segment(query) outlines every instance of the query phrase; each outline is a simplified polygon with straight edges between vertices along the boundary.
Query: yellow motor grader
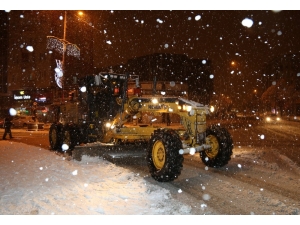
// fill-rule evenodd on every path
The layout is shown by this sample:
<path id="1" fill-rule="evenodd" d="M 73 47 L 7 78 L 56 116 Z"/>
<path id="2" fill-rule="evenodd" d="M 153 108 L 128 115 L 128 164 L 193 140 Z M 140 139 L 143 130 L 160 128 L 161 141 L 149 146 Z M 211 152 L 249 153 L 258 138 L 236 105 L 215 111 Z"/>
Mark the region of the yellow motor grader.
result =
<path id="1" fill-rule="evenodd" d="M 227 164 L 231 158 L 233 147 L 233 142 L 230 134 L 225 128 L 215 125 L 207 127 L 206 122 L 206 116 L 209 112 L 208 106 L 177 96 L 157 94 L 154 83 L 153 94 L 143 95 L 143 91 L 137 81 L 135 87 L 128 88 L 129 74 L 119 74 L 101 73 L 101 85 L 96 85 L 98 77 L 89 82 L 89 93 L 79 96 L 80 101 L 76 101 L 59 107 L 60 121 L 52 124 L 49 131 L 49 139 L 52 149 L 64 151 L 72 151 L 78 155 L 84 145 L 93 148 L 95 152 L 113 151 L 117 149 L 126 155 L 126 149 L 131 148 L 145 152 L 146 159 L 150 174 L 156 180 L 162 182 L 174 181 L 181 173 L 184 159 L 183 155 L 199 153 L 203 163 L 210 167 L 221 167 Z M 175 81 L 171 86 L 176 86 Z M 168 87 L 162 91 L 168 91 Z"/>

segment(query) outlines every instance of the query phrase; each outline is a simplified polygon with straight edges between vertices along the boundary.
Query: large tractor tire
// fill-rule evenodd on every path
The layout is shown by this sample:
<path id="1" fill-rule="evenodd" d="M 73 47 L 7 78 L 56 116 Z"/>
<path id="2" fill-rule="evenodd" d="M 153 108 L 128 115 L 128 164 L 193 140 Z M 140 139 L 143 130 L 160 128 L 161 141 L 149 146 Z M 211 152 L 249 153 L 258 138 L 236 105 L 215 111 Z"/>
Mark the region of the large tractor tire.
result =
<path id="1" fill-rule="evenodd" d="M 200 152 L 200 156 L 204 164 L 210 167 L 213 167 L 218 168 L 223 166 L 227 164 L 231 158 L 233 146 L 233 143 L 232 138 L 230 134 L 226 129 L 221 127 L 217 125 L 212 125 L 206 129 L 206 143 L 207 145 L 211 145 L 211 148 Z"/>
<path id="2" fill-rule="evenodd" d="M 63 149 L 63 148 L 61 145 L 61 150 L 65 151 L 68 150 L 73 150 L 78 143 L 79 142 L 78 137 L 78 130 L 76 126 L 72 124 L 67 124 L 69 125 L 64 126 L 62 130 L 63 139 L 62 141 L 62 145 L 65 144 L 67 147 L 67 149 Z"/>
<path id="3" fill-rule="evenodd" d="M 57 124 L 53 123 L 50 127 L 49 132 L 49 140 L 50 146 L 52 150 L 61 150 L 63 136 L 62 131 L 62 126 L 61 124 Z"/>
<path id="4" fill-rule="evenodd" d="M 184 160 L 183 155 L 178 153 L 181 148 L 182 150 L 182 143 L 179 136 L 175 131 L 170 129 L 164 130 L 156 130 L 149 141 L 147 153 L 147 162 L 150 174 L 156 180 L 160 182 L 167 182 L 172 181 L 180 176 L 183 165 L 182 164 Z"/>

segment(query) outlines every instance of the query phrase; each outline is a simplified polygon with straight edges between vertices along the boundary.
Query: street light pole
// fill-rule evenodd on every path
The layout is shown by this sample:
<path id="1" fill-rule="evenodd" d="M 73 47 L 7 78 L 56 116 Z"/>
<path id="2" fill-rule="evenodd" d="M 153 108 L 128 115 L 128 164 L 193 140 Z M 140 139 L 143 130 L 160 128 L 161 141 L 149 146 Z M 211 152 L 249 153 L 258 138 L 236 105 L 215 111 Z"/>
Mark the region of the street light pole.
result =
<path id="1" fill-rule="evenodd" d="M 66 47 L 66 43 L 65 45 L 66 41 L 66 35 L 67 19 L 67 11 L 65 11 L 64 22 L 64 27 L 63 38 L 64 42 L 63 47 L 63 53 L 62 62 L 63 72 L 64 70 L 65 59 Z"/>
<path id="2" fill-rule="evenodd" d="M 65 62 L 66 46 L 66 36 L 67 20 L 67 11 L 65 10 L 64 20 L 64 24 L 63 41 L 64 41 L 63 44 L 63 48 L 62 65 L 62 70 L 64 74 L 64 76 L 62 78 L 62 101 L 64 101 L 64 83 L 65 77 L 64 79 L 65 73 Z"/>

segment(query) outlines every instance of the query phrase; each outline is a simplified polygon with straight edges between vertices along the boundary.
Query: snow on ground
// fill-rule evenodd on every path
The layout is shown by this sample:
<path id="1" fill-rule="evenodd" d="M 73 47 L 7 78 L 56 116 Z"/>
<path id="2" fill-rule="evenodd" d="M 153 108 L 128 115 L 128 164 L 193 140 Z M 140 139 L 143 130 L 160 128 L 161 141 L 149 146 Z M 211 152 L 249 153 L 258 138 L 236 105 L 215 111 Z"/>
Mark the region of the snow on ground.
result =
<path id="1" fill-rule="evenodd" d="M 148 220 L 143 217 L 128 218 L 128 215 L 164 215 L 168 218 L 158 218 L 159 222 L 167 223 L 171 220 L 176 223 L 192 222 L 200 218 L 188 217 L 170 217 L 166 215 L 193 215 L 191 206 L 173 198 L 168 190 L 148 181 L 143 176 L 98 157 L 83 156 L 82 161 L 70 160 L 59 155 L 52 151 L 22 143 L 0 140 L 0 219 L 11 223 L 12 221 L 21 222 L 30 215 L 30 223 L 38 224 L 51 222 L 56 221 L 61 222 L 61 217 L 50 215 L 76 215 L 75 219 L 67 216 L 67 221 L 84 223 L 96 217 L 85 217 L 89 215 L 108 215 L 113 216 L 122 215 L 126 217 L 109 217 L 111 222 L 121 222 L 127 219 L 131 224 L 144 222 Z M 224 218 L 213 211 L 208 212 L 203 208 L 203 215 L 210 214 L 211 216 L 201 217 L 201 221 L 208 219 L 210 223 L 212 218 L 223 223 L 230 222 L 230 225 L 243 223 L 249 224 L 256 220 L 261 222 L 261 216 L 249 218 L 245 221 L 244 217 L 232 216 Z M 276 221 L 285 220 L 286 217 L 276 217 Z M 47 217 L 37 217 L 33 215 L 47 215 Z M 23 215 L 20 220 L 16 215 Z M 84 216 L 77 218 L 78 214 Z M 215 218 L 212 215 L 219 215 Z M 267 217 L 269 222 L 271 218 Z"/>
<path id="2" fill-rule="evenodd" d="M 175 200 L 171 198 L 169 191 L 158 186 L 149 183 L 137 174 L 113 164 L 98 157 L 91 158 L 83 155 L 82 161 L 70 160 L 58 155 L 54 152 L 37 147 L 24 144 L 7 141 L 0 141 L 0 160 L 0 214 L 3 215 L 159 215 L 190 215 L 191 207 Z"/>

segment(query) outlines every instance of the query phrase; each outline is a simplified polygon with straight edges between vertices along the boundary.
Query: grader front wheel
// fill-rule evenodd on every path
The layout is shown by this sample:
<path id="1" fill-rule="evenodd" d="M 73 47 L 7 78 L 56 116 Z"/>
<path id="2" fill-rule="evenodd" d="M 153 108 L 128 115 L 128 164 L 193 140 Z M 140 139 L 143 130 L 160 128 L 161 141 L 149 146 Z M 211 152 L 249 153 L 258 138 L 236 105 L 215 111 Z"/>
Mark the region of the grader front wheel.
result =
<path id="1" fill-rule="evenodd" d="M 165 149 L 163 142 L 161 140 L 157 140 L 154 144 L 152 148 L 152 157 L 154 166 L 158 169 L 162 169 L 165 163 L 166 152 Z"/>
<path id="2" fill-rule="evenodd" d="M 200 156 L 204 164 L 210 167 L 213 167 L 218 168 L 228 164 L 228 162 L 231 158 L 233 146 L 233 142 L 230 134 L 225 128 L 221 128 L 221 127 L 217 125 L 213 125 L 206 129 L 206 144 L 211 146 L 211 148 L 205 150 L 200 152 Z"/>
<path id="3" fill-rule="evenodd" d="M 184 160 L 183 156 L 178 152 L 182 148 L 182 144 L 180 138 L 177 133 L 173 130 L 157 130 L 151 138 L 149 142 L 149 145 L 147 153 L 147 162 L 150 174 L 156 180 L 161 182 L 165 182 L 172 181 L 177 178 L 181 173 L 183 160 Z"/>

